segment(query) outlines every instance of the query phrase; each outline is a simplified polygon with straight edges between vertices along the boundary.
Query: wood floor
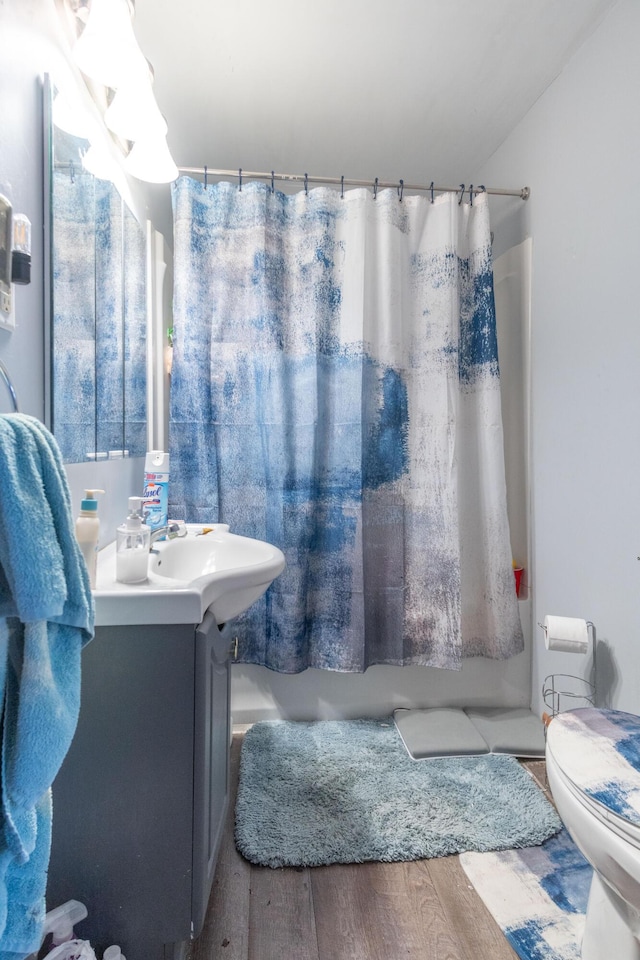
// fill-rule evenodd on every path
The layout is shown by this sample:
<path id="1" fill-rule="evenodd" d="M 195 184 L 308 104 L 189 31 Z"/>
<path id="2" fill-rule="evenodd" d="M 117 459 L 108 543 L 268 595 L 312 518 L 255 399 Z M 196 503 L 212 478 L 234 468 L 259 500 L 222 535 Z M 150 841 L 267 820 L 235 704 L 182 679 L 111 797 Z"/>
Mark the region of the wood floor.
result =
<path id="1" fill-rule="evenodd" d="M 232 750 L 232 797 L 204 929 L 192 948 L 192 960 L 403 960 L 408 957 L 423 960 L 518 960 L 516 955 L 468 881 L 457 856 L 404 863 L 374 863 L 308 868 L 273 869 L 253 866 L 236 851 L 233 838 L 233 821 L 241 739 L 235 735 Z M 544 761 L 529 762 L 529 770 L 545 786 Z"/>

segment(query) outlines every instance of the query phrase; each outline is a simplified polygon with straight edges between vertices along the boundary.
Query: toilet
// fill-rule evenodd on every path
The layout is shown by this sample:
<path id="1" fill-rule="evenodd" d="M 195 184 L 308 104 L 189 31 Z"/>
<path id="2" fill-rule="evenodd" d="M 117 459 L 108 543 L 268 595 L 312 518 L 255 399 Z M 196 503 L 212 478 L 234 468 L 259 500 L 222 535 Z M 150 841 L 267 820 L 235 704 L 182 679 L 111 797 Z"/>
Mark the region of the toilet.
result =
<path id="1" fill-rule="evenodd" d="M 588 904 L 582 948 L 582 960 L 640 960 L 640 717 L 623 712 L 589 707 L 558 714 L 548 726 L 546 745 L 546 764 L 548 780 L 558 812 L 573 840 L 594 869 Z"/>

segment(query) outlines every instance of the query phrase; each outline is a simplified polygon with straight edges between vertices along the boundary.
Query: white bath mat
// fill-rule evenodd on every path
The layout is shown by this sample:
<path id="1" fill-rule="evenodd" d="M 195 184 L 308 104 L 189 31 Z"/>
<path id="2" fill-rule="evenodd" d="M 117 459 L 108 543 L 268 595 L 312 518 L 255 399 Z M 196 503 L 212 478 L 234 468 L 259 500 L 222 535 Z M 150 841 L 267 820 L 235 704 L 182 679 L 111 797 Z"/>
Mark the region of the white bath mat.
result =
<path id="1" fill-rule="evenodd" d="M 488 753 L 496 753 L 529 758 L 543 758 L 545 754 L 544 728 L 541 719 L 527 708 L 470 708 L 443 707 L 439 708 L 399 708 L 394 711 L 394 721 L 409 754 L 415 761 L 446 757 L 478 756 Z"/>
<path id="2" fill-rule="evenodd" d="M 399 709 L 394 710 L 394 721 L 407 750 L 414 760 L 449 757 L 474 756 L 490 753 L 489 746 L 467 715 L 459 708 Z"/>

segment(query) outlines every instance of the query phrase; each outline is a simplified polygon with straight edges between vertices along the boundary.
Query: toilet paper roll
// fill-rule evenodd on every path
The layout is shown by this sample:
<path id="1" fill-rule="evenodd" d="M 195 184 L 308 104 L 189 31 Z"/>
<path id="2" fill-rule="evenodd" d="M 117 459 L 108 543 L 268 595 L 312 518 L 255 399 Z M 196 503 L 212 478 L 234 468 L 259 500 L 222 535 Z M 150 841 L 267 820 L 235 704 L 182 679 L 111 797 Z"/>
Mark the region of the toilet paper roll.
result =
<path id="1" fill-rule="evenodd" d="M 584 619 L 554 616 L 545 616 L 544 623 L 545 645 L 548 650 L 585 654 L 589 648 L 589 637 L 587 623 Z"/>

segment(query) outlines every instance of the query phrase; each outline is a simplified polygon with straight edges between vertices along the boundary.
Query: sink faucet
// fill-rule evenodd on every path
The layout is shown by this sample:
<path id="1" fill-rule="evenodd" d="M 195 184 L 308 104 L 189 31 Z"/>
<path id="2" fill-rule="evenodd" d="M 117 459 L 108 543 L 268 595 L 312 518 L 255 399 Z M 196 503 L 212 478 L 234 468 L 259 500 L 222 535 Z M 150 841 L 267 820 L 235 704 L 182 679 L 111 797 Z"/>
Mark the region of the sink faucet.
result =
<path id="1" fill-rule="evenodd" d="M 187 528 L 184 521 L 170 521 L 167 525 L 157 528 L 151 532 L 150 545 L 160 538 L 165 537 L 170 540 L 176 538 L 185 537 L 187 534 Z"/>

